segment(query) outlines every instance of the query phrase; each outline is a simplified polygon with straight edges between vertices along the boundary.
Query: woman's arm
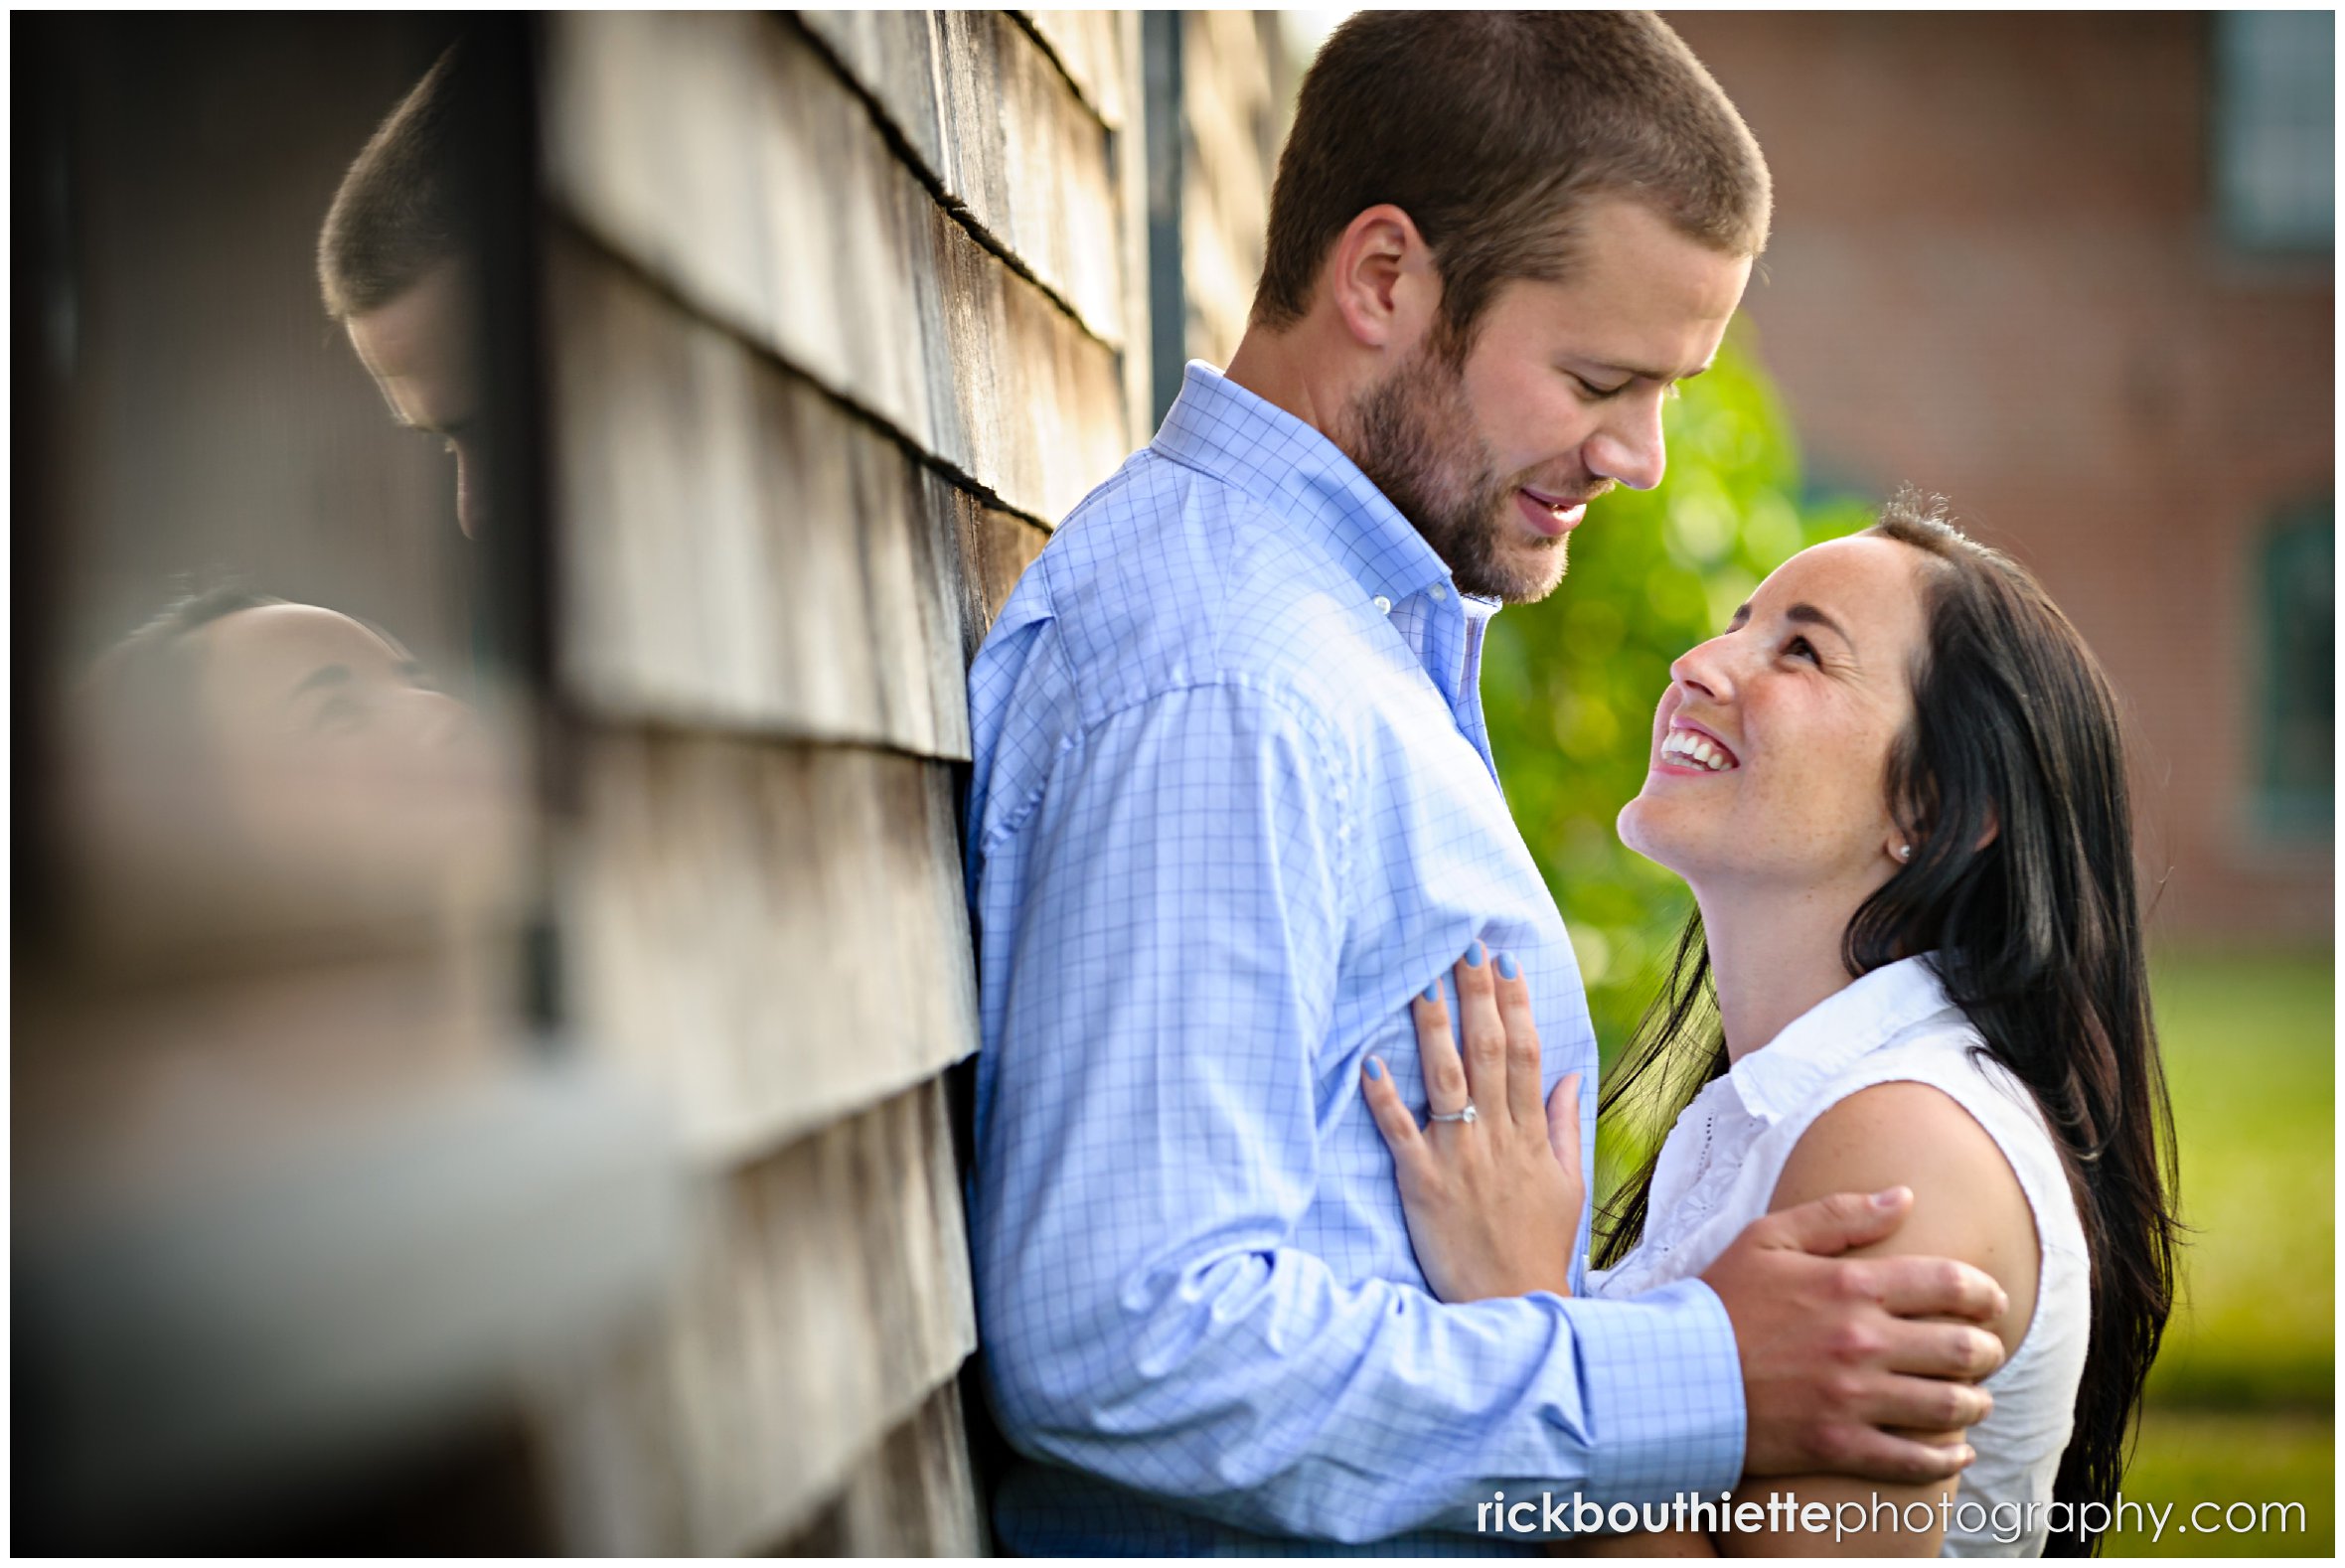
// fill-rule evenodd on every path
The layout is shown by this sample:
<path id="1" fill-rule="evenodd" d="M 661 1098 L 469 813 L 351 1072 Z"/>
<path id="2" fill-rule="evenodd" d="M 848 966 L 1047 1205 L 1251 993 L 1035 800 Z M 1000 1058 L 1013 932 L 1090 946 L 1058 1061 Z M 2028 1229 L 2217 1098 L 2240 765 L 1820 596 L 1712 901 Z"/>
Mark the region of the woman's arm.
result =
<path id="1" fill-rule="evenodd" d="M 2024 1190 L 1990 1135 L 1951 1097 L 1925 1083 L 1892 1081 L 1854 1093 L 1818 1118 L 1796 1147 L 1778 1182 L 1771 1205 L 1778 1211 L 1837 1191 L 1907 1185 L 1917 1195 L 1911 1217 L 1890 1239 L 1848 1256 L 1918 1255 L 1960 1259 L 1984 1270 L 2002 1284 L 2011 1304 L 2003 1317 L 1984 1326 L 2003 1339 L 2007 1353 L 2020 1342 L 2034 1310 L 2040 1259 L 2033 1220 Z M 1770 1527 L 1714 1530 L 1699 1538 L 1727 1557 L 1937 1555 L 1943 1540 L 1946 1502 L 1954 1496 L 1957 1481 L 1903 1487 L 1819 1475 L 1748 1481 L 1733 1496 L 1733 1505 L 1757 1503 Z M 1675 1532 L 1610 1537 L 1583 1548 L 1588 1555 L 1686 1555 L 1692 1543 Z M 1933 1444 L 1958 1444 L 1964 1436 L 1960 1431 L 1926 1435 Z M 1920 1531 L 1906 1527 L 1927 1513 L 1930 1522 Z"/>

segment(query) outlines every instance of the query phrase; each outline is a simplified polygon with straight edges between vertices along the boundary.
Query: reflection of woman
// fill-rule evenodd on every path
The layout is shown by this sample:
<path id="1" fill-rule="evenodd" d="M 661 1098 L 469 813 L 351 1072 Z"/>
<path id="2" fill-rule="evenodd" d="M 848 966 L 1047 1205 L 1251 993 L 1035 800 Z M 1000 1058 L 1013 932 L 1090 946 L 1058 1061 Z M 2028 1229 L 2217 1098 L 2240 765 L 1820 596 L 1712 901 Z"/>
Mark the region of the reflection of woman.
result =
<path id="1" fill-rule="evenodd" d="M 1627 1183 L 1599 1251 L 1601 1294 L 1627 1295 L 1700 1273 L 1752 1218 L 1824 1194 L 1908 1186 L 1913 1215 L 1879 1250 L 1959 1258 L 1992 1273 L 2010 1297 L 1991 1415 L 1964 1435 L 1976 1458 L 1957 1483 L 1898 1489 L 1822 1477 L 1750 1485 L 1748 1497 L 1863 1503 L 1866 1523 L 1836 1547 L 1864 1553 L 2032 1553 L 2047 1547 L 2045 1503 L 2114 1499 L 2121 1444 L 2172 1301 L 2171 1132 L 2150 1018 L 2120 736 L 2112 695 L 2075 631 L 2022 568 L 1901 501 L 1874 530 L 1802 551 L 1763 583 L 1727 632 L 1678 659 L 1656 714 L 1650 772 L 1619 820 L 1624 843 L 1685 876 L 1699 905 L 1668 989 L 1603 1102 L 1609 1113 L 1674 1079 L 1681 1112 L 1658 1155 Z M 1560 1289 L 1580 1196 L 1576 1102 L 1567 1082 L 1541 1117 L 1527 998 L 1503 956 L 1458 966 L 1463 1062 L 1441 1001 L 1417 1004 L 1433 1112 L 1447 1119 L 1421 1127 L 1379 1069 L 1364 1087 L 1395 1156 L 1416 1249 L 1445 1300 L 1510 1293 L 1534 1278 Z M 1803 1553 L 1835 1549 L 1833 1532 L 1741 1533 L 1709 1519 L 1699 1531 L 1653 1531 L 1581 1543 L 1585 1550 L 1628 1553 Z M 1565 1213 L 1525 1235 L 1491 1216 Z M 1507 1072 L 1527 1047 L 1528 1086 Z"/>
<path id="2" fill-rule="evenodd" d="M 506 960 L 499 947 L 518 896 L 527 817 L 508 749 L 475 712 L 431 688 L 397 642 L 348 615 L 231 588 L 185 597 L 105 652 L 72 692 L 65 796 L 70 829 L 72 1043 L 18 1059 L 16 1086 L 54 1190 L 174 1185 L 219 1162 L 265 1161 L 401 1115 L 417 1101 L 477 1091 L 506 1061 Z"/>
<path id="3" fill-rule="evenodd" d="M 451 889 L 462 884 L 467 900 L 503 874 L 513 817 L 511 769 L 474 712 L 431 687 L 407 653 L 386 635 L 343 613 L 227 587 L 181 600 L 103 655 L 76 693 L 77 812 L 88 864 L 116 913 L 134 924 L 218 939 L 445 916 Z"/>

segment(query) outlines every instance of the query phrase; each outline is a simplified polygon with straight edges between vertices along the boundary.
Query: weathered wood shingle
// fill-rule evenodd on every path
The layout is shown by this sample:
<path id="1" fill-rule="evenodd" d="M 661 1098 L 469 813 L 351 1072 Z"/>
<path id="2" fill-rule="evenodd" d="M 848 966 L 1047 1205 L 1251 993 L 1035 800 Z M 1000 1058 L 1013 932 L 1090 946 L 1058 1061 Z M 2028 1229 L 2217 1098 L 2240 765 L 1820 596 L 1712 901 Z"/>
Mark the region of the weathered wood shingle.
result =
<path id="1" fill-rule="evenodd" d="M 1122 462 L 1143 419 L 1128 389 L 1146 387 L 1138 139 L 1122 127 L 1136 93 L 1129 19 L 919 13 L 774 16 L 595 13 L 548 18 L 544 82 L 552 495 L 559 566 L 557 666 L 580 781 L 560 878 L 569 1014 L 586 1048 L 628 1065 L 667 1095 L 711 1192 L 697 1265 L 654 1325 L 549 1389 L 542 1408 L 567 1544 L 596 1552 L 974 1551 L 984 1544 L 954 1377 L 975 1344 L 975 1315 L 941 1070 L 978 1047 L 974 968 L 958 842 L 968 660 L 1055 521 Z"/>
<path id="2" fill-rule="evenodd" d="M 548 144 L 555 195 L 585 232 L 659 278 L 687 303 L 862 409 L 1014 509 L 1044 522 L 1061 516 L 1126 456 L 1128 429 L 1118 355 L 940 208 L 849 85 L 796 28 L 754 15 L 608 13 L 558 15 L 549 25 Z"/>
<path id="3" fill-rule="evenodd" d="M 753 1157 L 931 1075 L 976 1048 L 975 992 L 950 770 L 931 762 L 858 747 L 778 746 L 678 731 L 626 731 L 598 736 L 584 752 L 588 783 L 573 903 L 579 996 L 600 1044 L 671 1084 L 692 1142 L 713 1160 Z"/>
<path id="4" fill-rule="evenodd" d="M 655 1325 L 586 1376 L 572 1374 L 548 1397 L 562 1527 L 573 1550 L 596 1554 L 741 1554 L 775 1547 L 831 1505 L 880 1443 L 934 1399 L 976 1344 L 967 1249 L 941 1084 L 933 1080 L 724 1176 L 709 1192 L 698 1262 Z M 931 1463 L 947 1484 L 966 1485 L 966 1470 Z M 934 1499 L 943 1517 L 965 1512 L 964 1498 Z"/>
<path id="5" fill-rule="evenodd" d="M 916 172 L 936 186 L 989 245 L 1006 253 L 1060 298 L 1089 331 L 1112 347 L 1127 337 L 1120 225 L 1111 133 L 1035 38 L 1004 12 L 800 12 L 801 23 L 837 60 L 911 153 Z"/>

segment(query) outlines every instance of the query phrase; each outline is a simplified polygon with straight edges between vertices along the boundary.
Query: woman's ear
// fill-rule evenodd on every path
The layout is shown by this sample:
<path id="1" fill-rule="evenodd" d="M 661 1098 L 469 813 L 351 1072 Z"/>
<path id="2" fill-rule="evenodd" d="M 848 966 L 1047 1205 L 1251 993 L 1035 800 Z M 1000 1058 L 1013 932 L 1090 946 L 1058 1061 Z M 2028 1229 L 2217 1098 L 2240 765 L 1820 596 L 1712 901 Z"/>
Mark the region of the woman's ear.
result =
<path id="1" fill-rule="evenodd" d="M 1884 842 L 1884 853 L 1901 865 L 1910 863 L 1918 846 L 1924 840 L 1921 832 L 1900 827 Z M 1973 854 L 1983 851 L 1999 837 L 1999 819 L 1990 810 L 1986 825 L 1972 845 Z"/>
<path id="2" fill-rule="evenodd" d="M 1362 210 L 1347 226 L 1330 251 L 1327 284 L 1338 317 L 1353 340 L 1365 348 L 1409 353 L 1433 326 L 1441 295 L 1440 279 L 1429 248 L 1406 212 L 1391 203 Z"/>

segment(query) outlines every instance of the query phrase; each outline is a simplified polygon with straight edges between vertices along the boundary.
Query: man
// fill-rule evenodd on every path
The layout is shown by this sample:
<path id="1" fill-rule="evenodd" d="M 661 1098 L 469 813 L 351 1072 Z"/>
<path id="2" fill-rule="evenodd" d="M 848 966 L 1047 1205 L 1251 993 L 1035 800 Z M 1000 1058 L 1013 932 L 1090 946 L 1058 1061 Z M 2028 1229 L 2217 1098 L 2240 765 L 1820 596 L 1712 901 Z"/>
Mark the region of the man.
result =
<path id="1" fill-rule="evenodd" d="M 981 1330 L 996 1412 L 1021 1454 L 997 1502 L 1001 1538 L 1018 1552 L 1294 1550 L 1374 1540 L 1402 1552 L 1475 1547 L 1476 1504 L 1578 1491 L 1605 1504 L 1723 1490 L 1750 1474 L 1831 1471 L 1907 1481 L 1952 1475 L 1965 1456 L 1883 1430 L 1952 1431 L 1984 1414 L 1981 1376 L 2000 1348 L 1978 1329 L 1890 1316 L 1988 1317 L 2000 1295 L 1985 1277 L 1939 1260 L 1826 1261 L 1892 1230 L 1903 1209 L 1850 1195 L 1756 1223 L 1702 1281 L 1617 1304 L 1548 1294 L 1448 1306 L 1426 1294 L 1383 1144 L 1355 1090 L 1365 1056 L 1381 1055 L 1419 1106 L 1408 1001 L 1463 955 L 1520 970 L 1536 1003 L 1545 1084 L 1597 1070 L 1582 989 L 1560 918 L 1499 796 L 1476 688 L 1483 632 L 1497 600 L 1535 600 L 1558 582 L 1570 534 L 1605 490 L 1662 480 L 1661 399 L 1711 359 L 1765 236 L 1769 192 L 1760 153 L 1714 81 L 1650 16 L 1364 12 L 1332 35 L 1307 77 L 1272 198 L 1267 264 L 1250 326 L 1225 378 L 1195 364 L 1157 440 L 1077 508 L 1014 593 L 972 669 L 971 895 L 979 929 L 982 1022 L 972 1222 Z"/>
<path id="2" fill-rule="evenodd" d="M 319 275 L 327 310 L 346 329 L 354 348 L 402 424 L 442 437 L 456 460 L 458 523 L 467 537 L 478 538 L 488 513 L 477 418 L 477 277 L 461 218 L 467 207 L 458 125 L 465 87 L 463 46 L 450 48 L 378 129 L 344 178 L 329 211 L 319 241 Z"/>

